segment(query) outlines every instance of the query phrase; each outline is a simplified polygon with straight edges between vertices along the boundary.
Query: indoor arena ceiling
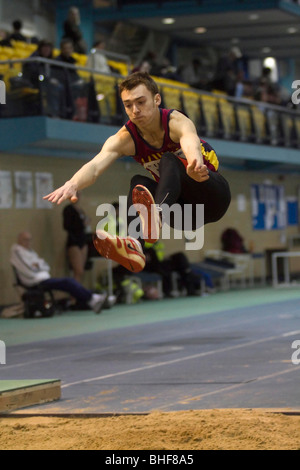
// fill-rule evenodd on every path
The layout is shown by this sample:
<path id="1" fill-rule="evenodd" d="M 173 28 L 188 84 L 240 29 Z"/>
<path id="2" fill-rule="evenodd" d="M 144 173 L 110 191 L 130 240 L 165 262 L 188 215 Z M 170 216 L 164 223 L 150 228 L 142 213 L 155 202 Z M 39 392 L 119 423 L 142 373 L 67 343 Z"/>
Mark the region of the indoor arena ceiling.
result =
<path id="1" fill-rule="evenodd" d="M 300 17 L 296 14 L 278 9 L 265 10 L 213 13 L 178 16 L 170 16 L 176 21 L 171 24 L 163 24 L 164 17 L 144 17 L 132 19 L 131 22 L 147 28 L 170 34 L 192 44 L 207 45 L 221 49 L 227 49 L 232 46 L 238 46 L 244 55 L 251 57 L 263 57 L 271 55 L 280 58 L 295 58 L 300 57 Z M 300 5 L 298 9 L 300 14 Z"/>

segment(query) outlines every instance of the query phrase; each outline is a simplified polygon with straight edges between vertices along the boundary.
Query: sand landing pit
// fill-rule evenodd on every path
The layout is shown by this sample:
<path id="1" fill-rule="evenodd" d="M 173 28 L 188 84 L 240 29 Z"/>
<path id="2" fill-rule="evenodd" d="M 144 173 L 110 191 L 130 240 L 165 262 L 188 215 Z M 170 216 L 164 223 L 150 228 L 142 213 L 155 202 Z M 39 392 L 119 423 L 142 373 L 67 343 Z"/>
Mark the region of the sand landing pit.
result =
<path id="1" fill-rule="evenodd" d="M 159 412 L 154 412 L 147 415 L 120 415 L 103 417 L 86 417 L 28 416 L 24 414 L 20 416 L 16 413 L 0 417 L 0 450 L 7 450 L 190 450 L 300 450 L 300 413 L 294 412 L 257 409 L 253 410 L 229 409 L 219 410 L 196 410 L 165 413 Z"/>

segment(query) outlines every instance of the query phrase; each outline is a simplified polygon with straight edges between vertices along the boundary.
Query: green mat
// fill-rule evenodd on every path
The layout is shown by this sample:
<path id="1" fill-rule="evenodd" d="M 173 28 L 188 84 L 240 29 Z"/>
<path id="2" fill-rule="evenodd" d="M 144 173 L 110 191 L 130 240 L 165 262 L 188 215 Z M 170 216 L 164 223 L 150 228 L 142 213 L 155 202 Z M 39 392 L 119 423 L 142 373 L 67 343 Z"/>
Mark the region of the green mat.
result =
<path id="1" fill-rule="evenodd" d="M 42 385 L 53 384 L 60 381 L 57 379 L 54 379 L 50 380 L 0 380 L 0 395 L 7 392 L 15 391 L 21 389 L 25 389 L 36 387 Z"/>

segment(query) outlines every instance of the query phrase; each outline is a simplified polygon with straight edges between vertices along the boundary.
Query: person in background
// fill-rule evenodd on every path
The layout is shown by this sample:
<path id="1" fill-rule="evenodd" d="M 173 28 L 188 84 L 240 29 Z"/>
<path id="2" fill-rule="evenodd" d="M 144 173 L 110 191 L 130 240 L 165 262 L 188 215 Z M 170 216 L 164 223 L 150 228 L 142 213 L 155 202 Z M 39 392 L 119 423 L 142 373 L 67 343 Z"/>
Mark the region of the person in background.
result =
<path id="1" fill-rule="evenodd" d="M 60 45 L 60 54 L 54 58 L 55 60 L 64 64 L 76 65 L 76 59 L 72 55 L 74 52 L 74 48 L 72 40 L 66 38 L 61 40 Z M 81 80 L 76 70 L 72 68 L 68 68 L 64 69 L 63 67 L 52 67 L 55 71 L 55 76 L 60 82 L 64 82 L 66 75 L 66 70 L 71 83 L 75 83 Z"/>
<path id="2" fill-rule="evenodd" d="M 96 42 L 95 42 L 91 51 L 88 57 L 86 67 L 94 69 L 98 72 L 110 73 L 111 69 L 108 64 L 105 56 L 103 52 L 106 48 L 106 44 L 104 40 L 100 40 Z"/>
<path id="3" fill-rule="evenodd" d="M 45 77 L 50 74 L 47 74 L 47 68 L 50 70 L 46 64 L 38 62 L 25 62 L 23 65 L 23 78 L 29 80 L 32 85 L 36 88 L 38 88 L 41 81 L 41 76 Z M 53 44 L 49 41 L 44 39 L 39 42 L 37 49 L 31 54 L 29 58 L 38 58 L 53 59 Z"/>
<path id="4" fill-rule="evenodd" d="M 50 267 L 44 259 L 40 258 L 38 254 L 32 249 L 32 236 L 30 232 L 24 231 L 18 234 L 17 243 L 12 246 L 11 251 L 11 257 L 10 261 L 16 272 L 18 277 L 23 285 L 27 287 L 32 287 L 39 286 L 53 290 L 56 290 L 68 293 L 79 302 L 86 304 L 96 313 L 100 313 L 107 299 L 107 294 L 95 294 L 85 288 L 78 282 L 74 279 L 70 278 L 52 278 L 50 272 Z"/>
<path id="5" fill-rule="evenodd" d="M 72 41 L 74 48 L 74 52 L 82 54 L 86 54 L 87 49 L 80 27 L 80 22 L 81 22 L 79 9 L 76 6 L 70 7 L 66 21 L 64 23 L 64 32 L 63 39 L 68 39 Z"/>
<path id="6" fill-rule="evenodd" d="M 201 89 L 206 89 L 208 81 L 208 77 L 206 67 L 202 62 L 200 58 L 194 57 L 192 61 L 181 69 L 180 73 L 181 81 L 188 83 L 191 87 Z"/>
<path id="7" fill-rule="evenodd" d="M 40 107 L 40 113 L 52 117 L 63 117 L 63 93 L 64 89 L 63 84 L 59 82 L 56 78 L 52 76 L 52 67 L 48 64 L 35 61 L 30 62 L 25 62 L 23 65 L 23 79 L 27 80 L 33 88 L 39 89 L 41 94 Z M 49 41 L 45 39 L 38 42 L 37 50 L 31 54 L 30 58 L 36 58 L 53 59 L 53 44 Z"/>
<path id="8" fill-rule="evenodd" d="M 79 282 L 81 282 L 84 274 L 84 271 L 88 256 L 88 247 L 86 235 L 86 232 L 90 222 L 89 219 L 80 205 L 80 197 L 76 204 L 71 204 L 65 207 L 63 213 L 63 225 L 68 234 L 67 243 L 66 242 L 67 257 L 75 279 Z"/>
<path id="9" fill-rule="evenodd" d="M 63 64 L 77 65 L 77 61 L 73 56 L 74 49 L 72 40 L 66 38 L 61 40 L 60 47 L 60 54 L 54 59 L 62 65 L 60 66 L 52 66 L 52 75 L 64 88 L 63 97 L 64 95 L 64 102 L 63 106 L 64 112 L 64 117 L 68 119 L 80 120 L 85 121 L 86 120 L 87 106 L 87 95 L 88 85 L 79 75 L 77 71 L 74 67 L 64 67 Z M 80 110 L 82 98 L 85 102 L 83 112 Z M 78 118 L 80 113 L 80 119 Z"/>
<path id="10" fill-rule="evenodd" d="M 18 20 L 14 20 L 12 24 L 13 28 L 13 31 L 9 37 L 10 40 L 18 41 L 23 42 L 28 42 L 27 38 L 21 33 L 22 27 L 23 29 L 23 25 L 22 21 Z"/>
<path id="11" fill-rule="evenodd" d="M 212 84 L 213 88 L 226 93 L 231 96 L 235 96 L 236 86 L 239 78 L 240 66 L 240 61 L 242 58 L 242 53 L 238 47 L 234 46 L 229 50 L 227 54 L 219 58 L 216 69 L 214 78 Z"/>
<path id="12" fill-rule="evenodd" d="M 179 283 L 179 287 L 185 289 L 187 296 L 197 295 L 201 287 L 201 277 L 194 273 L 186 255 L 182 252 L 175 253 L 165 258 L 164 249 L 164 245 L 160 240 L 154 244 L 145 243 L 144 250 L 146 258 L 146 263 L 144 271 L 160 274 L 162 276 L 163 286 L 163 292 L 166 297 L 173 297 L 173 286 L 172 277 L 174 272 L 178 275 Z"/>
<path id="13" fill-rule="evenodd" d="M 0 31 L 0 46 L 5 47 L 12 47 L 12 45 L 9 36 L 8 32 L 2 29 Z"/>

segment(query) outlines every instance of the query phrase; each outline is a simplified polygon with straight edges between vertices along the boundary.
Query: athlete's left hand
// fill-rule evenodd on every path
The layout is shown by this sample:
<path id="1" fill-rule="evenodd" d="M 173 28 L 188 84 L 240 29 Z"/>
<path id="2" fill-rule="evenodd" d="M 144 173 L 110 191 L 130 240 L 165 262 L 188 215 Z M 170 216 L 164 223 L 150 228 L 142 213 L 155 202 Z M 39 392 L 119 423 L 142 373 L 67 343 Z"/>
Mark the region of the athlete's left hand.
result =
<path id="1" fill-rule="evenodd" d="M 199 164 L 196 159 L 191 163 L 189 163 L 186 170 L 188 175 L 189 176 L 193 179 L 198 182 L 203 182 L 208 180 L 209 178 L 209 171 L 206 165 L 202 164 L 199 165 Z"/>

